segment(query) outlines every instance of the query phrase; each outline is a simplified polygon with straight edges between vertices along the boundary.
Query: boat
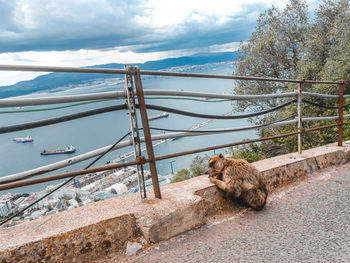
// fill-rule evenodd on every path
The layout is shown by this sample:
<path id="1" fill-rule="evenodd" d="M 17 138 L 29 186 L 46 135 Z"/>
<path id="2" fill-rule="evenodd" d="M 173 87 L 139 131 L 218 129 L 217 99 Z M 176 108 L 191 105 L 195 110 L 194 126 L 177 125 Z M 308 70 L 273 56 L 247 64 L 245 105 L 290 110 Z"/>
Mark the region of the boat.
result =
<path id="1" fill-rule="evenodd" d="M 32 137 L 28 135 L 29 136 L 23 137 L 17 137 L 12 139 L 13 141 L 22 143 L 29 142 L 33 142 L 33 138 Z"/>
<path id="2" fill-rule="evenodd" d="M 162 112 L 164 113 L 157 115 L 148 117 L 148 119 L 149 121 L 161 118 L 167 117 L 170 115 L 166 112 Z"/>
<path id="3" fill-rule="evenodd" d="M 45 149 L 39 153 L 42 155 L 48 155 L 59 154 L 74 153 L 76 151 L 75 147 L 74 147 L 71 145 L 63 149 L 53 150 L 45 150 Z"/>

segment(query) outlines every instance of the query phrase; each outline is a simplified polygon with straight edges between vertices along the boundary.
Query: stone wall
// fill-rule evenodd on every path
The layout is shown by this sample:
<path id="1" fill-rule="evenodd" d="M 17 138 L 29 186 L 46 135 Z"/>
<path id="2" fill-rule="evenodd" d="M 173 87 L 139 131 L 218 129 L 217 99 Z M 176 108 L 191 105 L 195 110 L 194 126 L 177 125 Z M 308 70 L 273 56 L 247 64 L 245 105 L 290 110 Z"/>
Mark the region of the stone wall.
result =
<path id="1" fill-rule="evenodd" d="M 143 239 L 142 246 L 148 246 L 150 242 L 157 242 L 165 240 L 206 223 L 209 216 L 226 209 L 239 210 L 238 206 L 234 203 L 226 202 L 221 191 L 209 182 L 208 177 L 204 175 L 186 181 L 168 185 L 161 188 L 162 196 L 161 200 L 154 198 L 153 193 L 149 190 L 147 199 L 141 201 L 138 193 L 98 202 L 7 228 L 0 228 L 0 262 L 90 262 L 104 257 L 113 252 L 124 251 L 128 242 Z M 300 155 L 293 153 L 260 161 L 253 164 L 268 178 L 270 191 L 329 166 L 340 165 L 350 160 L 350 142 L 345 142 L 343 147 L 339 147 L 333 144 L 305 151 Z"/>

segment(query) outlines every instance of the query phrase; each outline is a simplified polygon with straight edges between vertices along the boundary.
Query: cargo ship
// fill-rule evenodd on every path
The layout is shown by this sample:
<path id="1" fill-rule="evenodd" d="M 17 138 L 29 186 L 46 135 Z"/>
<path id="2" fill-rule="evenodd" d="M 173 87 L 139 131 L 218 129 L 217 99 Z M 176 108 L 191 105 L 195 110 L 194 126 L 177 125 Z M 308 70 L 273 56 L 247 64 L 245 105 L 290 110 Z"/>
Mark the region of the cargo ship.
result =
<path id="1" fill-rule="evenodd" d="M 74 153 L 76 151 L 75 147 L 74 147 L 71 145 L 65 148 L 66 149 L 50 150 L 45 150 L 45 149 L 39 153 L 42 155 L 48 155 L 59 154 Z"/>
<path id="2" fill-rule="evenodd" d="M 29 136 L 23 137 L 17 137 L 12 139 L 13 141 L 21 143 L 29 142 L 33 142 L 33 138 L 32 137 L 28 135 Z"/>
<path id="3" fill-rule="evenodd" d="M 170 115 L 166 112 L 162 112 L 164 113 L 157 115 L 148 117 L 148 119 L 149 121 L 161 118 L 167 117 Z"/>

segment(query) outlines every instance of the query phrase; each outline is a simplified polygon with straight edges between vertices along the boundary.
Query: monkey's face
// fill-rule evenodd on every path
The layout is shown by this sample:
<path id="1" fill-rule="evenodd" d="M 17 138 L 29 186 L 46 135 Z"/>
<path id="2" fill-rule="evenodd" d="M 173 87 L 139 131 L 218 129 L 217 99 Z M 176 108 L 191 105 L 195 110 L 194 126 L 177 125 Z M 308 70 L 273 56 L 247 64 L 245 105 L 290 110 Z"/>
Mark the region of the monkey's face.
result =
<path id="1" fill-rule="evenodd" d="M 225 158 L 222 154 L 219 154 L 215 155 L 210 159 L 208 163 L 209 167 L 209 177 L 218 176 L 222 171 L 224 167 L 224 164 Z"/>

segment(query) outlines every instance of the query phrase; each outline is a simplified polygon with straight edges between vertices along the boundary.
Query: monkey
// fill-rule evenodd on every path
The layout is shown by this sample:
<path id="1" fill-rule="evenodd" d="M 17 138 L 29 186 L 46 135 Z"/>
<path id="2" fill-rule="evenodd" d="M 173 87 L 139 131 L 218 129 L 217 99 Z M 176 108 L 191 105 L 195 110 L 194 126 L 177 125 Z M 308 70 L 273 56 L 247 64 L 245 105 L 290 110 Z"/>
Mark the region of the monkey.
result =
<path id="1" fill-rule="evenodd" d="M 244 159 L 236 159 L 224 157 L 222 154 L 216 154 L 208 161 L 209 169 L 209 180 L 220 189 L 226 192 L 227 196 L 232 196 L 241 200 L 246 205 L 255 210 L 261 210 L 265 205 L 267 199 L 268 193 L 266 186 L 266 182 L 260 171 L 247 161 Z"/>

